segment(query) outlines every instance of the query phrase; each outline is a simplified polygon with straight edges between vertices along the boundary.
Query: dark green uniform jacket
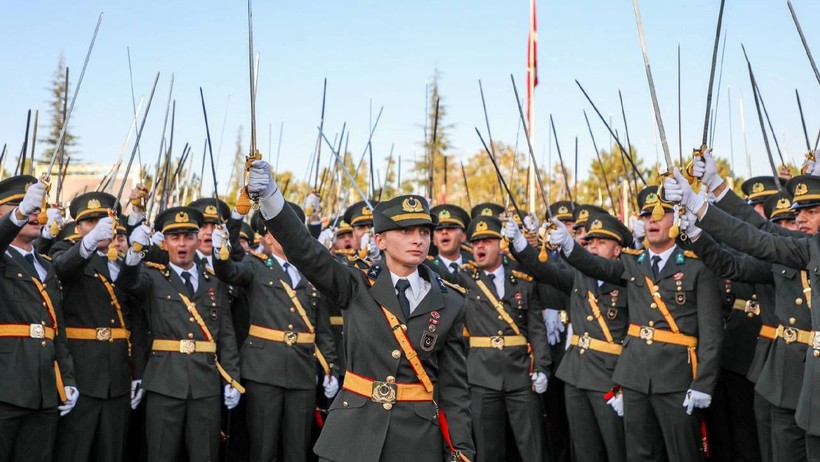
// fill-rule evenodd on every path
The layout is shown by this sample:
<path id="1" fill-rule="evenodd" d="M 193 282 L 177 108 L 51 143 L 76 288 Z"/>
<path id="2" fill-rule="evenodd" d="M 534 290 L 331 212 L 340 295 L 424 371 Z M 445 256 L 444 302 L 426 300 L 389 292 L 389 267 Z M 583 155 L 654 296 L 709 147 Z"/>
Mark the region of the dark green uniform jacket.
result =
<path id="1" fill-rule="evenodd" d="M 374 265 L 367 272 L 340 264 L 319 242 L 312 238 L 288 205 L 274 219 L 266 221 L 266 226 L 282 245 L 290 261 L 326 296 L 344 310 L 344 326 L 348 375 L 352 372 L 370 379 L 385 381 L 389 375 L 398 383 L 418 383 L 417 377 L 401 350 L 380 307 L 385 307 L 407 326 L 406 332 L 435 388 L 435 398 L 447 417 L 453 444 L 470 459 L 474 458 L 469 409 L 470 402 L 466 376 L 465 344 L 462 335 L 464 323 L 464 298 L 457 290 L 448 287 L 430 270 L 422 265 L 418 268 L 420 275 L 431 284 L 430 290 L 408 319 L 404 318 L 388 269 L 383 265 Z M 339 462 L 412 461 L 442 460 L 446 453 L 434 403 L 429 401 L 413 402 L 398 402 L 389 410 L 365 396 L 342 389 L 333 402 L 323 430 L 314 450 L 320 457 Z"/>

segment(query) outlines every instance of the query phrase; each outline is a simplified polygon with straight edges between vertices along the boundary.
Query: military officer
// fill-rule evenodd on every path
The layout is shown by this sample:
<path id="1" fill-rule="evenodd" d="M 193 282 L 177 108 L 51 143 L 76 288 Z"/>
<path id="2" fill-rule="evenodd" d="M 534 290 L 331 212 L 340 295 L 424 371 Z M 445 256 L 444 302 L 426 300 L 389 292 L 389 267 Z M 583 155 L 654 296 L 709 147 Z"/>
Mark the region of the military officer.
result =
<path id="1" fill-rule="evenodd" d="M 741 185 L 741 190 L 746 196 L 747 204 L 751 206 L 760 216 L 765 216 L 764 207 L 764 202 L 766 198 L 778 192 L 778 184 L 781 189 L 786 184 L 786 180 L 779 177 L 777 185 L 772 176 L 757 176 L 745 180 Z"/>
<path id="2" fill-rule="evenodd" d="M 685 461 L 703 460 L 699 427 L 694 408 L 708 408 L 720 367 L 720 350 L 722 339 L 722 326 L 718 280 L 704 264 L 676 245 L 669 232 L 673 224 L 673 205 L 661 201 L 654 186 L 641 191 L 638 198 L 649 247 L 636 259 L 628 255 L 611 261 L 594 256 L 575 242 L 559 220 L 554 221 L 558 229 L 550 232 L 550 242 L 559 247 L 569 263 L 590 277 L 626 286 L 630 323 L 622 351 L 612 379 L 622 386 L 627 459 Z"/>
<path id="3" fill-rule="evenodd" d="M 348 368 L 343 388 L 332 405 L 321 436 L 314 449 L 321 459 L 342 462 L 441 460 L 447 456 L 463 461 L 473 459 L 475 451 L 470 433 L 469 395 L 466 377 L 465 345 L 462 335 L 464 323 L 464 299 L 459 289 L 447 285 L 422 263 L 428 253 L 431 231 L 436 226 L 425 199 L 415 195 L 400 196 L 381 203 L 373 210 L 375 242 L 385 258 L 365 271 L 339 264 L 322 245 L 308 234 L 271 179 L 270 167 L 265 161 L 255 161 L 250 170 L 248 192 L 257 197 L 268 230 L 281 243 L 286 255 L 321 292 L 345 311 L 344 322 Z M 445 413 L 448 426 L 443 426 Z"/>
<path id="4" fill-rule="evenodd" d="M 240 245 L 243 251 L 247 253 L 253 250 L 257 250 L 257 246 L 259 245 L 256 234 L 252 227 L 247 223 L 243 221 L 241 224 L 241 228 L 239 234 L 239 239 Z"/>
<path id="5" fill-rule="evenodd" d="M 184 449 L 191 460 L 216 460 L 219 449 L 220 400 L 224 383 L 224 401 L 227 408 L 235 407 L 244 388 L 239 383 L 238 357 L 226 286 L 217 279 L 203 264 L 194 264 L 198 230 L 203 222 L 202 213 L 190 207 L 172 207 L 162 212 L 155 221 L 164 235 L 169 261 L 167 266 L 154 263 L 141 264 L 142 255 L 130 248 L 119 276 L 118 287 L 144 301 L 133 317 L 134 374 L 141 390 L 135 396 L 136 405 L 146 391 L 146 431 L 149 460 L 165 461 L 179 460 Z M 145 224 L 133 230 L 131 240 L 148 248 L 151 232 Z"/>
<path id="6" fill-rule="evenodd" d="M 250 320 L 249 334 L 241 349 L 241 367 L 243 384 L 246 388 L 247 421 L 250 434 L 250 461 L 275 460 L 281 448 L 286 461 L 303 461 L 308 458 L 310 427 L 315 405 L 316 361 L 321 365 L 326 398 L 332 398 L 339 388 L 335 349 L 331 332 L 327 303 L 318 292 L 286 257 L 279 242 L 266 229 L 256 213 L 253 220 L 259 229 L 266 253 L 252 252 L 240 262 L 215 258 L 215 269 L 217 277 L 224 282 L 236 285 L 247 291 Z M 214 247 L 218 251 L 228 239 L 223 230 L 213 232 Z M 302 211 L 296 204 L 290 204 L 298 213 Z"/>
<path id="7" fill-rule="evenodd" d="M 230 207 L 223 201 L 211 198 L 201 198 L 190 203 L 188 206 L 197 210 L 203 215 L 203 224 L 200 228 L 197 236 L 198 244 L 196 250 L 197 264 L 202 260 L 208 268 L 213 269 L 213 248 L 212 235 L 217 225 L 227 222 L 232 217 Z M 241 250 L 241 246 L 234 245 L 232 249 Z M 237 228 L 241 226 L 241 221 L 236 221 Z M 234 238 L 238 240 L 238 233 L 236 233 Z"/>
<path id="8" fill-rule="evenodd" d="M 672 189 L 671 197 L 682 200 L 688 211 L 698 216 L 698 226 L 718 239 L 731 244 L 738 250 L 768 261 L 781 264 L 799 273 L 803 291 L 794 300 L 795 304 L 809 308 L 799 319 L 795 316 L 777 328 L 776 334 L 787 346 L 803 351 L 804 371 L 794 419 L 798 427 L 806 432 L 805 440 L 795 430 L 787 431 L 792 422 L 787 412 L 782 412 L 775 406 L 772 410 L 772 430 L 776 442 L 778 430 L 782 435 L 791 435 L 790 441 L 797 446 L 805 445 L 806 455 L 802 456 L 799 451 L 788 451 L 800 460 L 811 460 L 820 459 L 820 426 L 815 421 L 820 404 L 820 394 L 816 389 L 817 378 L 820 374 L 816 358 L 820 356 L 820 342 L 815 343 L 816 337 L 813 332 L 820 327 L 820 317 L 816 316 L 811 306 L 816 299 L 811 288 L 818 282 L 815 269 L 818 256 L 815 236 L 797 237 L 778 236 L 759 230 L 734 218 L 715 207 L 709 207 L 701 195 L 693 193 L 690 186 L 679 183 L 679 172 L 675 178 L 666 182 Z M 819 207 L 820 178 L 813 176 L 797 176 L 788 181 L 787 188 L 794 198 L 792 207 L 799 210 L 797 220 L 799 229 L 808 228 Z M 775 447 L 775 460 L 778 460 L 778 447 Z M 710 170 L 706 178 L 711 180 L 712 174 Z M 809 324 L 805 320 L 806 314 L 810 316 Z"/>
<path id="9" fill-rule="evenodd" d="M 373 201 L 369 201 L 369 205 L 367 201 L 359 201 L 349 206 L 345 211 L 343 215 L 343 221 L 353 227 L 352 238 L 353 236 L 353 248 L 357 249 L 361 248 L 361 240 L 364 235 L 369 232 L 373 225 L 373 212 L 369 206 L 374 206 L 379 202 Z"/>
<path id="10" fill-rule="evenodd" d="M 470 217 L 465 210 L 455 205 L 449 204 L 441 204 L 431 208 L 431 214 L 436 215 L 438 219 L 438 224 L 433 234 L 433 243 L 438 251 L 437 255 L 432 258 L 432 263 L 444 267 L 451 273 L 457 272 L 460 267 L 472 258 L 469 252 L 465 251 L 462 247 L 466 239 L 466 230 L 470 222 Z"/>
<path id="11" fill-rule="evenodd" d="M 590 240 L 584 239 L 586 232 L 586 223 L 588 222 L 590 215 L 605 215 L 609 213 L 600 207 L 590 204 L 580 204 L 575 209 L 573 216 L 573 224 L 572 229 L 577 242 L 586 247 Z"/>
<path id="12" fill-rule="evenodd" d="M 71 201 L 70 212 L 75 221 L 80 239 L 73 245 L 67 239 L 56 243 L 50 251 L 56 273 L 63 285 L 63 307 L 67 336 L 74 360 L 76 382 L 83 391 L 83 397 L 73 412 L 60 421 L 55 457 L 61 460 L 86 460 L 113 461 L 122 459 L 130 411 L 130 391 L 131 387 L 129 339 L 130 322 L 129 317 L 130 301 L 120 289 L 115 287 L 122 261 L 117 251 L 112 261 L 107 254 L 109 245 L 113 245 L 117 225 L 109 215 L 109 210 L 120 216 L 120 207 L 115 197 L 103 192 L 89 192 L 76 197 Z"/>
<path id="13" fill-rule="evenodd" d="M 0 297 L 4 302 L 0 314 L 0 461 L 51 461 L 58 424 L 58 417 L 68 414 L 78 401 L 79 394 L 74 377 L 73 361 L 67 344 L 61 304 L 61 286 L 53 268 L 48 260 L 34 251 L 33 242 L 40 237 L 41 231 L 37 216 L 46 193 L 45 185 L 32 176 L 22 175 L 0 180 L 0 249 L 3 253 L 0 263 L 4 279 L 0 287 Z"/>
<path id="14" fill-rule="evenodd" d="M 626 289 L 622 286 L 593 279 L 566 265 L 557 264 L 554 259 L 541 264 L 537 257 L 538 251 L 528 245 L 515 223 L 507 222 L 504 232 L 505 236 L 511 239 L 518 261 L 540 281 L 560 289 L 570 295 L 570 315 L 574 325 L 569 346 L 555 374 L 565 382 L 566 407 L 574 456 L 577 460 L 626 461 L 626 453 L 624 437 L 622 396 L 618 386 L 612 379 L 629 323 Z M 604 212 L 582 217 L 586 247 L 592 254 L 612 260 L 618 258 L 623 251 L 631 252 L 632 237 L 630 231 L 616 218 Z M 602 398 L 607 394 L 612 396 L 608 399 Z"/>

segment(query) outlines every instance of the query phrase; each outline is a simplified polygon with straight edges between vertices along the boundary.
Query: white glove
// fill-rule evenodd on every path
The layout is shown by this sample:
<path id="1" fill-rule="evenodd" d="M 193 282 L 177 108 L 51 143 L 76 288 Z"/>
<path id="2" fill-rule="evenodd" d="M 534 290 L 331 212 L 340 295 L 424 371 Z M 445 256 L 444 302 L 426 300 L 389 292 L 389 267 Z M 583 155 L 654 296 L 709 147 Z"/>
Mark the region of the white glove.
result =
<path id="1" fill-rule="evenodd" d="M 549 309 L 544 310 L 544 321 L 547 334 L 547 338 L 549 345 L 557 345 L 560 341 L 560 334 L 565 331 L 565 325 L 560 321 L 559 310 Z"/>
<path id="2" fill-rule="evenodd" d="M 705 194 L 699 194 L 694 192 L 686 179 L 676 167 L 673 171 L 674 178 L 668 177 L 664 179 L 663 188 L 664 197 L 667 202 L 676 203 L 680 203 L 685 206 L 687 210 L 697 214 L 706 202 Z"/>
<path id="3" fill-rule="evenodd" d="M 643 220 L 637 217 L 631 216 L 630 219 L 630 226 L 632 230 L 632 234 L 634 239 L 638 242 L 642 241 L 645 236 L 645 224 Z"/>
<path id="4" fill-rule="evenodd" d="M 528 243 L 527 241 L 514 219 L 508 219 L 502 229 L 502 236 L 510 240 L 513 244 L 514 250 L 517 252 L 521 252 L 527 247 Z"/>
<path id="5" fill-rule="evenodd" d="M 694 408 L 703 409 L 707 408 L 710 406 L 712 398 L 710 395 L 695 390 L 689 389 L 684 400 L 683 405 L 686 409 L 687 414 L 691 415 Z"/>
<path id="6" fill-rule="evenodd" d="M 149 247 L 151 243 L 151 229 L 146 225 L 144 224 L 134 228 L 129 238 L 131 245 L 137 243 L 141 244 L 145 248 Z"/>
<path id="7" fill-rule="evenodd" d="M 219 228 L 215 228 L 212 234 L 212 243 L 214 250 L 214 254 L 218 259 L 219 250 L 225 245 L 229 245 L 229 237 L 228 232 L 224 229 Z"/>
<path id="8" fill-rule="evenodd" d="M 141 386 L 142 380 L 132 380 L 131 383 L 131 393 L 130 397 L 131 401 L 131 409 L 134 410 L 138 407 L 145 394 L 145 390 Z"/>
<path id="9" fill-rule="evenodd" d="M 236 407 L 239 403 L 241 395 L 239 391 L 235 388 L 230 385 L 225 385 L 224 390 L 224 403 L 226 407 L 230 410 Z"/>
<path id="10" fill-rule="evenodd" d="M 680 219 L 680 230 L 686 233 L 687 237 L 691 240 L 695 241 L 699 237 L 703 230 L 697 226 L 697 217 L 691 212 L 687 211 Z"/>
<path id="11" fill-rule="evenodd" d="M 326 398 L 331 399 L 338 393 L 339 387 L 339 383 L 336 377 L 329 375 L 325 375 L 323 381 L 324 394 Z"/>
<path id="12" fill-rule="evenodd" d="M 310 193 L 306 198 L 304 204 L 304 210 L 307 216 L 309 217 L 320 214 L 320 200 L 318 196 L 314 193 Z"/>
<path id="13" fill-rule="evenodd" d="M 75 406 L 77 402 L 79 397 L 79 393 L 77 388 L 72 386 L 65 386 L 64 388 L 67 400 L 64 404 L 57 406 L 61 417 L 67 415 Z"/>
<path id="14" fill-rule="evenodd" d="M 328 227 L 323 230 L 318 237 L 318 241 L 325 247 L 329 249 L 333 246 L 336 236 L 336 230 L 332 227 Z"/>
<path id="15" fill-rule="evenodd" d="M 709 192 L 713 191 L 725 182 L 718 173 L 717 166 L 714 157 L 712 156 L 711 149 L 707 148 L 703 154 L 703 158 L 695 157 L 693 163 L 693 173 L 696 178 L 700 178 L 702 183 L 707 186 Z"/>
<path id="16" fill-rule="evenodd" d="M 41 182 L 39 181 L 29 186 L 23 198 L 18 207 L 18 210 L 21 215 L 28 216 L 41 208 L 46 194 L 46 186 Z"/>
<path id="17" fill-rule="evenodd" d="M 106 216 L 99 220 L 93 229 L 83 237 L 82 242 L 83 247 L 88 251 L 92 251 L 96 249 L 100 241 L 110 240 L 113 239 L 114 233 L 113 227 L 114 223 L 112 217 Z"/>
<path id="18" fill-rule="evenodd" d="M 623 393 L 617 393 L 611 398 L 606 403 L 610 405 L 619 417 L 623 417 Z"/>
<path id="19" fill-rule="evenodd" d="M 273 195 L 277 191 L 277 187 L 271 176 L 270 167 L 268 162 L 262 160 L 258 160 L 253 162 L 249 172 L 247 187 L 248 193 L 251 197 L 257 197 L 261 199 L 267 198 Z"/>
<path id="20" fill-rule="evenodd" d="M 45 239 L 53 239 L 57 236 L 52 236 L 51 229 L 52 223 L 56 222 L 58 229 L 62 228 L 64 224 L 64 220 L 62 216 L 61 211 L 57 208 L 48 208 L 46 212 L 48 219 L 47 223 L 41 230 L 41 236 Z"/>
<path id="21" fill-rule="evenodd" d="M 806 175 L 820 176 L 820 168 L 815 160 L 806 160 L 801 169 L 805 169 Z M 820 153 L 814 152 L 815 156 Z"/>
<path id="22" fill-rule="evenodd" d="M 551 230 L 549 236 L 550 244 L 559 248 L 563 251 L 565 255 L 569 255 L 574 247 L 575 242 L 565 225 L 561 221 L 556 218 L 553 218 L 553 222 L 555 226 L 555 229 Z"/>
<path id="23" fill-rule="evenodd" d="M 377 245 L 372 241 L 371 232 L 367 232 L 362 235 L 360 242 L 360 250 L 366 250 L 369 258 L 372 260 L 378 259 L 380 255 L 380 251 Z"/>
<path id="24" fill-rule="evenodd" d="M 159 231 L 155 231 L 151 237 L 151 243 L 157 246 L 161 246 L 164 243 L 165 237 L 163 233 Z"/>
<path id="25" fill-rule="evenodd" d="M 531 379 L 533 383 L 534 390 L 539 394 L 544 393 L 547 389 L 548 383 L 548 379 L 546 375 L 542 372 L 536 372 L 532 374 Z"/>
<path id="26" fill-rule="evenodd" d="M 539 226 L 539 222 L 537 216 L 531 214 L 524 217 L 523 221 L 524 225 L 528 231 L 533 232 L 537 230 Z"/>

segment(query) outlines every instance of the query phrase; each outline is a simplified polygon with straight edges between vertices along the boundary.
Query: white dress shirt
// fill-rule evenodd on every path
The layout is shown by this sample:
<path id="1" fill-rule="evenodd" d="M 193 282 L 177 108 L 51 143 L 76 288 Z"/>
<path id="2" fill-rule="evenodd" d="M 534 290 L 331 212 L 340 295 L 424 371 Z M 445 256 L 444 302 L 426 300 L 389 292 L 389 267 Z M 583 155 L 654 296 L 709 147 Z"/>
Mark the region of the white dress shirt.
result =
<path id="1" fill-rule="evenodd" d="M 504 268 L 503 264 L 498 266 L 493 272 L 484 271 L 486 276 L 492 274 L 496 277 L 491 281 L 494 283 L 496 291 L 499 300 L 503 298 L 505 294 L 505 275 Z"/>
<path id="2" fill-rule="evenodd" d="M 658 263 L 658 273 L 660 274 L 664 268 L 666 263 L 669 259 L 677 246 L 673 246 L 659 254 L 654 253 L 652 250 L 648 250 L 650 266 L 652 265 L 652 257 L 657 256 L 661 257 Z"/>
<path id="3" fill-rule="evenodd" d="M 173 269 L 183 282 L 185 282 L 185 278 L 181 274 L 186 271 L 191 274 L 190 280 L 192 284 L 195 293 L 198 289 L 198 274 L 196 265 L 192 265 L 191 269 L 184 269 L 174 264 L 169 262 L 170 269 Z"/>
<path id="4" fill-rule="evenodd" d="M 213 259 L 213 255 L 207 256 L 205 254 L 198 250 L 196 250 L 196 252 L 200 259 L 204 260 L 208 268 L 213 269 L 213 264 L 212 257 Z"/>
<path id="5" fill-rule="evenodd" d="M 454 273 L 454 269 L 450 266 L 453 262 L 454 263 L 460 268 L 461 267 L 463 263 L 463 259 L 461 255 L 459 254 L 458 258 L 455 260 L 451 260 L 447 258 L 440 254 L 439 253 L 438 257 L 447 268 L 450 273 Z"/>
<path id="6" fill-rule="evenodd" d="M 271 254 L 273 257 L 279 264 L 282 268 L 290 277 L 292 285 L 292 288 L 297 286 L 301 280 L 301 276 L 298 270 L 294 265 L 290 263 L 285 259 L 273 254 Z M 287 263 L 289 267 L 286 269 L 284 265 Z"/>
<path id="7" fill-rule="evenodd" d="M 401 279 L 406 279 L 410 284 L 410 288 L 405 293 L 410 304 L 410 313 L 412 313 L 430 290 L 432 284 L 421 278 L 417 268 L 416 271 L 406 277 L 401 277 L 391 272 L 390 274 L 394 290 L 397 282 Z M 394 292 L 398 295 L 398 291 Z"/>
<path id="8" fill-rule="evenodd" d="M 8 246 L 12 248 L 21 254 L 24 258 L 28 254 L 34 255 L 34 267 L 38 274 L 37 274 L 40 281 L 44 281 L 47 276 L 47 271 L 40 263 L 33 248 L 31 250 L 27 251 L 21 248 L 17 247 L 13 245 Z"/>

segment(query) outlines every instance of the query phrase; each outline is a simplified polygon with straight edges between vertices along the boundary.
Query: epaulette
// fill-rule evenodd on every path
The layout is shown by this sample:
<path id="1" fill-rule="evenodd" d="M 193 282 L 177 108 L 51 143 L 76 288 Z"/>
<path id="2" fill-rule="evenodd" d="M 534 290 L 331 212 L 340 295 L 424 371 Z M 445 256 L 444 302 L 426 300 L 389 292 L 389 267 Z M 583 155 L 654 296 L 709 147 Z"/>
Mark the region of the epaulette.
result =
<path id="1" fill-rule="evenodd" d="M 374 264 L 369 260 L 363 259 L 355 255 L 346 257 L 348 264 L 353 267 L 360 269 L 368 269 Z"/>
<path id="2" fill-rule="evenodd" d="M 534 280 L 533 276 L 523 272 L 515 270 L 510 271 L 516 278 L 530 282 Z"/>
<path id="3" fill-rule="evenodd" d="M 263 261 L 266 261 L 268 258 L 268 256 L 262 253 L 251 250 L 249 253 L 253 256 Z"/>
<path id="4" fill-rule="evenodd" d="M 695 252 L 690 250 L 685 250 L 684 252 L 684 256 L 686 256 L 688 258 L 698 259 L 699 258 Z"/>
<path id="5" fill-rule="evenodd" d="M 630 247 L 622 247 L 622 253 L 624 253 L 630 255 L 637 256 L 643 253 L 643 250 L 635 249 L 634 249 Z"/>
<path id="6" fill-rule="evenodd" d="M 429 261 L 431 261 L 435 260 L 435 257 L 431 255 L 427 255 L 426 259 Z"/>
<path id="7" fill-rule="evenodd" d="M 444 284 L 444 285 L 453 289 L 463 295 L 466 294 L 466 289 L 457 284 L 449 282 L 449 281 L 439 278 L 439 281 Z"/>
<path id="8" fill-rule="evenodd" d="M 464 244 L 461 244 L 461 250 L 462 250 L 471 254 L 472 254 L 472 248 L 470 245 L 466 244 L 462 243 Z"/>
<path id="9" fill-rule="evenodd" d="M 475 274 L 478 270 L 479 269 L 475 266 L 474 262 L 470 261 L 461 265 L 460 269 L 470 272 L 471 274 Z"/>
<path id="10" fill-rule="evenodd" d="M 52 261 L 52 259 L 49 255 L 43 254 L 39 254 L 41 258 L 45 259 L 47 261 Z"/>
<path id="11" fill-rule="evenodd" d="M 153 262 L 145 262 L 145 265 L 150 268 L 156 269 L 163 272 L 167 269 L 165 265 Z"/>
<path id="12" fill-rule="evenodd" d="M 206 273 L 211 274 L 209 275 L 215 276 L 215 271 L 211 268 L 207 266 L 205 268 Z"/>

